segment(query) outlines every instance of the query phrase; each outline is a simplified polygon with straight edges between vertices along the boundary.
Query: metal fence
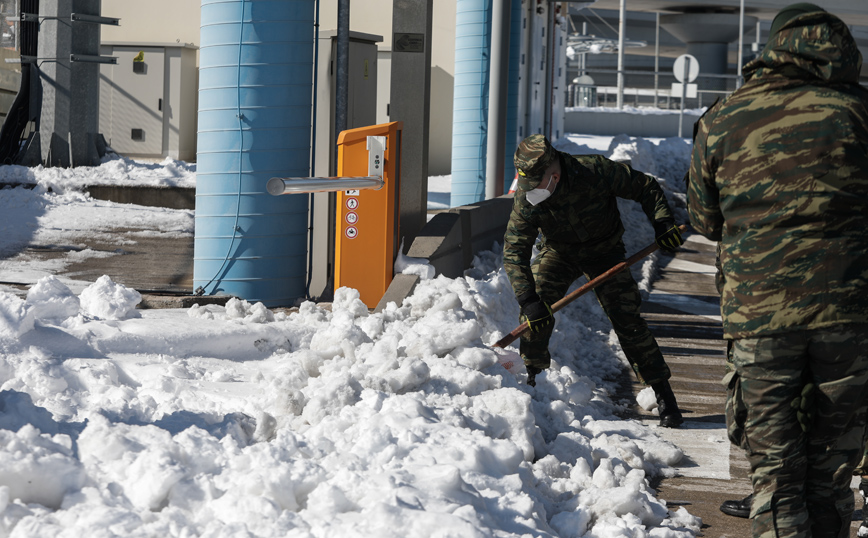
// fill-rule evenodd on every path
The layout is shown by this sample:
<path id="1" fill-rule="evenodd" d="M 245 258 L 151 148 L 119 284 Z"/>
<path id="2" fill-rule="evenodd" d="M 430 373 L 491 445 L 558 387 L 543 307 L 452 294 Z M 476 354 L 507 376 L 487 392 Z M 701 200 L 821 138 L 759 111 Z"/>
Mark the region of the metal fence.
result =
<path id="1" fill-rule="evenodd" d="M 662 72 L 626 70 L 621 72 L 625 75 L 623 95 L 623 105 L 638 107 L 651 106 L 666 109 L 681 109 L 681 95 L 672 93 L 671 86 L 676 80 L 671 71 Z M 735 75 L 700 74 L 695 82 L 697 86 L 696 97 L 690 97 L 685 100 L 685 108 L 700 108 L 712 104 L 717 98 L 726 96 L 737 88 L 739 76 Z M 618 94 L 618 87 L 610 84 L 599 84 L 592 86 L 584 84 L 570 84 L 567 89 L 567 106 L 616 106 Z M 602 74 L 604 80 L 616 77 L 619 71 L 612 69 L 584 69 L 581 73 Z"/>
<path id="2" fill-rule="evenodd" d="M 681 109 L 681 95 L 672 93 L 671 86 L 676 80 L 671 71 L 648 71 L 626 70 L 621 72 L 625 75 L 623 95 L 623 104 L 627 106 L 642 107 L 655 107 L 665 109 Z M 618 99 L 618 88 L 610 82 L 617 76 L 618 70 L 612 69 L 593 68 L 581 70 L 580 74 L 599 74 L 604 83 L 592 85 L 582 84 L 570 84 L 566 90 L 566 106 L 592 106 L 615 107 Z M 685 109 L 703 108 L 712 104 L 716 99 L 725 97 L 734 91 L 740 84 L 738 75 L 700 74 L 695 82 L 697 86 L 697 96 L 685 99 Z M 860 84 L 868 87 L 868 74 L 860 78 Z"/>

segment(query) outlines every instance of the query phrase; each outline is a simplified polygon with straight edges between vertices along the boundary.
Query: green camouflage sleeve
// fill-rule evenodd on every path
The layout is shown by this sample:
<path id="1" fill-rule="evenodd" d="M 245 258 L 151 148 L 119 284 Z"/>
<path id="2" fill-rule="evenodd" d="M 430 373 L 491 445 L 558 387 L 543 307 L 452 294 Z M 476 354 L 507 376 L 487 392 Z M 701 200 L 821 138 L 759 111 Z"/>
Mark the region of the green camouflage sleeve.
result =
<path id="1" fill-rule="evenodd" d="M 719 193 L 715 179 L 715 170 L 707 158 L 707 152 L 708 124 L 713 116 L 705 115 L 698 121 L 689 171 L 688 190 L 688 213 L 691 224 L 696 231 L 707 238 L 714 241 L 720 241 L 722 236 L 723 218 L 719 203 Z"/>
<path id="2" fill-rule="evenodd" d="M 673 218 L 672 212 L 666 200 L 664 192 L 655 178 L 636 170 L 624 163 L 619 163 L 600 156 L 595 165 L 595 171 L 599 176 L 610 179 L 610 187 L 614 195 L 621 198 L 633 200 L 639 203 L 645 213 L 652 222 L 654 221 Z"/>
<path id="3" fill-rule="evenodd" d="M 512 211 L 507 226 L 504 238 L 503 261 L 504 268 L 515 293 L 517 297 L 529 291 L 535 291 L 535 285 L 530 266 L 533 246 L 539 234 L 538 227 L 529 221 L 522 213 L 519 198 L 520 194 L 516 193 Z"/>

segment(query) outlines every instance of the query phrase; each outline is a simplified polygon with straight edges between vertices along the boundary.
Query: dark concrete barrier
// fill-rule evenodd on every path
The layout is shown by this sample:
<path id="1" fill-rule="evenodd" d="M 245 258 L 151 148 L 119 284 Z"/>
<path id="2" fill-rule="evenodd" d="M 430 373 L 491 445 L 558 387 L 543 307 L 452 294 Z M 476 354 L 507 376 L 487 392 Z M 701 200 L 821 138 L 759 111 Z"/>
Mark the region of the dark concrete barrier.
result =
<path id="1" fill-rule="evenodd" d="M 190 210 L 195 209 L 195 188 L 169 187 L 134 186 L 92 185 L 86 187 L 87 192 L 95 199 L 127 204 Z"/>
<path id="2" fill-rule="evenodd" d="M 496 242 L 502 245 L 503 238 L 513 203 L 512 194 L 472 204 L 453 208 L 435 215 L 422 229 L 409 248 L 407 255 L 416 258 L 425 258 L 435 269 L 437 275 L 444 275 L 450 278 L 461 277 L 466 269 L 470 269 L 474 256 L 479 252 L 492 249 Z M 396 275 L 391 284 L 375 309 L 380 312 L 390 301 L 400 306 L 405 298 L 411 294 L 419 280 L 418 275 Z"/>

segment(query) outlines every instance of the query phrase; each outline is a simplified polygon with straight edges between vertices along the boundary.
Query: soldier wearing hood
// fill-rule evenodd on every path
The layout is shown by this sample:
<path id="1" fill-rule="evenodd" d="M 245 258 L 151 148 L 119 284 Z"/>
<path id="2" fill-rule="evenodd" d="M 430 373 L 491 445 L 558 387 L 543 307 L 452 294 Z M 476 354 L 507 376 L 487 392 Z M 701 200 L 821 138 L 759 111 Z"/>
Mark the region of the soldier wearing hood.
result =
<path id="1" fill-rule="evenodd" d="M 854 504 L 849 482 L 863 449 L 868 391 L 868 108 L 868 91 L 857 83 L 863 60 L 845 22 L 815 5 L 802 2 L 783 9 L 774 20 L 767 45 L 758 58 L 745 66 L 746 84 L 711 109 L 698 122 L 689 176 L 687 212 L 696 231 L 719 243 L 723 285 L 721 303 L 724 337 L 733 341 L 725 383 L 727 387 L 726 417 L 730 440 L 745 449 L 750 463 L 754 497 L 749 505 L 754 537 L 847 537 Z"/>
<path id="2" fill-rule="evenodd" d="M 683 242 L 662 189 L 654 178 L 599 155 L 572 156 L 554 149 L 543 135 L 532 135 L 523 140 L 515 152 L 514 161 L 519 174 L 518 186 L 504 239 L 504 265 L 521 309 L 521 321 L 528 323 L 530 331 L 521 337 L 520 352 L 528 371 L 528 384 L 534 385 L 536 376 L 552 363 L 547 346 L 555 325 L 550 305 L 563 297 L 572 283 L 584 274 L 590 280 L 625 260 L 624 229 L 616 201 L 618 197 L 637 201 L 653 224 L 658 244 L 666 250 L 676 250 Z M 656 341 L 640 314 L 641 299 L 638 288 L 629 271 L 621 271 L 593 290 L 612 324 L 624 352 L 640 382 L 652 386 L 657 397 L 661 426 L 676 427 L 684 421 L 668 380 L 671 375 Z M 540 249 L 538 255 L 531 261 L 534 244 Z"/>

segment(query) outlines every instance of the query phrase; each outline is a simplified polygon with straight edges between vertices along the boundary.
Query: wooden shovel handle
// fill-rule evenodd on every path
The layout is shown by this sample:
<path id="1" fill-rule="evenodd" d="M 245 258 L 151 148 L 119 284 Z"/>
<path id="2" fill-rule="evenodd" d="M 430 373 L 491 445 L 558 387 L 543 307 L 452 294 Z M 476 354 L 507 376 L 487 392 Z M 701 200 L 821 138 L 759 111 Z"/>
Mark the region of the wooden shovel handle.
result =
<path id="1" fill-rule="evenodd" d="M 655 242 L 629 257 L 624 261 L 617 264 L 608 270 L 594 278 L 550 306 L 553 312 L 557 312 L 580 296 L 593 289 L 610 278 L 615 274 L 623 270 L 648 256 L 659 248 Z M 493 345 L 495 347 L 504 348 L 520 337 L 522 333 L 529 329 L 526 321 L 521 324 Z M 687 231 L 687 224 L 683 224 L 678 227 L 681 232 Z"/>

